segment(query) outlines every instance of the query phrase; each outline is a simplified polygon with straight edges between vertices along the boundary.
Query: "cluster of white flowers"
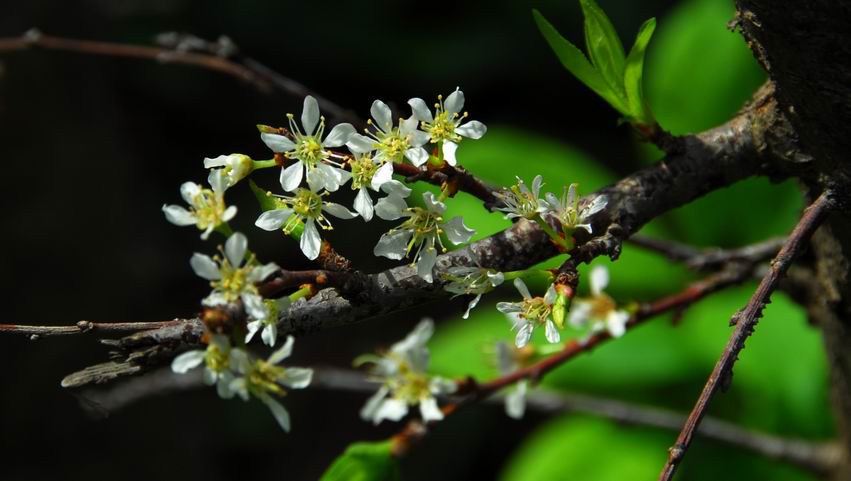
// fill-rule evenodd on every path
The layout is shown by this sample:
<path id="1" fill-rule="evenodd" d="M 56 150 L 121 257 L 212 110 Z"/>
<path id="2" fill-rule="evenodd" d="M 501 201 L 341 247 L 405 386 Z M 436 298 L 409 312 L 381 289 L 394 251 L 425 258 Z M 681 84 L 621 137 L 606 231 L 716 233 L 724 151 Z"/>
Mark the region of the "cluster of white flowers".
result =
<path id="1" fill-rule="evenodd" d="M 369 399 L 360 412 L 361 418 L 377 424 L 386 419 L 394 421 L 400 420 L 408 413 L 409 407 L 419 405 L 420 415 L 424 421 L 434 421 L 443 419 L 443 414 L 439 408 L 435 396 L 447 395 L 455 391 L 456 386 L 453 381 L 436 376 L 428 376 L 429 353 L 426 345 L 434 331 L 433 320 L 423 319 L 405 339 L 394 344 L 387 353 L 381 356 L 370 356 L 362 358 L 364 362 L 372 364 L 371 375 L 373 380 L 383 383 L 378 391 Z"/>
<path id="2" fill-rule="evenodd" d="M 182 374 L 204 363 L 203 379 L 207 385 L 216 385 L 219 396 L 225 399 L 230 399 L 237 395 L 246 401 L 253 395 L 268 407 L 278 423 L 285 431 L 289 431 L 291 426 L 288 412 L 273 396 L 282 396 L 286 394 L 285 388 L 300 389 L 307 387 L 311 382 L 313 374 L 312 368 L 284 367 L 278 365 L 292 353 L 294 338 L 289 336 L 283 346 L 269 356 L 266 360 L 256 359 L 244 349 L 232 347 L 227 336 L 219 334 L 212 336 L 206 350 L 193 350 L 181 354 L 173 360 L 171 367 L 174 372 Z"/>
<path id="3" fill-rule="evenodd" d="M 457 88 L 445 98 L 439 95 L 433 111 L 420 97 L 408 100 L 412 113 L 406 118 L 394 119 L 391 109 L 379 99 L 372 103 L 367 129 L 359 134 L 350 123 L 337 124 L 326 133 L 326 123 L 313 96 L 305 97 L 299 123 L 288 113 L 289 130 L 261 126 L 261 139 L 275 154 L 274 159 L 258 161 L 239 153 L 204 159 L 209 188 L 187 181 L 179 189 L 189 208 L 165 204 L 162 209 L 168 221 L 178 225 L 196 225 L 205 240 L 215 230 L 228 238 L 215 257 L 195 253 L 189 262 L 196 274 L 210 282 L 212 290 L 201 302 L 209 308 L 228 306 L 227 312 L 245 312 L 227 320 L 233 324 L 211 327 L 206 349 L 186 352 L 173 359 L 172 370 L 180 374 L 202 365 L 204 383 L 215 386 L 221 398 L 257 398 L 267 406 L 283 429 L 290 430 L 290 416 L 276 398 L 284 395 L 286 388 L 298 389 L 309 386 L 314 372 L 310 369 L 279 366 L 292 352 L 294 338 L 288 335 L 284 345 L 265 360 L 253 357 L 244 347 L 256 337 L 273 349 L 278 338 L 277 321 L 296 300 L 311 294 L 309 285 L 288 296 L 263 299 L 258 285 L 280 269 L 275 263 L 261 264 L 248 249 L 246 237 L 228 226 L 237 209 L 224 203 L 225 191 L 260 169 L 280 167 L 279 181 L 283 194 L 268 194 L 254 226 L 298 238 L 302 253 L 310 260 L 318 258 L 323 249 L 320 231 L 334 228 L 328 218 L 401 221 L 378 239 L 372 253 L 396 260 L 410 258 L 419 276 L 431 284 L 438 253 L 447 251 L 445 243 L 467 244 L 475 233 L 460 217 L 447 218 L 445 200 L 449 192 L 423 192 L 421 205 L 407 205 L 412 190 L 393 178 L 395 163 L 409 162 L 423 171 L 456 166 L 459 141 L 480 138 L 488 131 L 483 123 L 467 119 L 463 92 Z M 456 392 L 455 382 L 428 373 L 429 353 L 426 345 L 435 330 L 432 320 L 424 319 L 407 337 L 379 356 L 360 358 L 371 365 L 370 376 L 382 385 L 361 410 L 361 417 L 376 424 L 385 419 L 400 421 L 414 405 L 425 422 L 444 418 L 436 398 Z M 496 345 L 497 363 L 502 376 L 517 370 L 535 328 L 543 325 L 548 343 L 560 343 L 567 297 L 551 284 L 543 297 L 533 297 L 522 279 L 523 271 L 503 273 L 491 268 L 456 266 L 442 270 L 443 288 L 454 294 L 471 296 L 462 318 L 466 319 L 482 297 L 513 277 L 522 301 L 497 303 L 497 309 L 508 316 L 516 333 L 514 346 L 502 342 Z M 567 252 L 577 228 L 592 233 L 591 220 L 608 202 L 600 195 L 580 208 L 575 183 L 565 188 L 561 200 L 549 192 L 542 196 L 543 178 L 538 174 L 529 187 L 517 176 L 517 184 L 496 194 L 506 218 L 523 218 L 536 222 Z M 609 277 L 604 267 L 591 271 L 591 297 L 573 299 L 569 322 L 573 327 L 620 336 L 630 316 L 603 292 Z M 520 380 L 506 395 L 506 413 L 513 418 L 523 417 L 528 380 Z M 348 183 L 355 194 L 353 210 L 327 199 Z"/>

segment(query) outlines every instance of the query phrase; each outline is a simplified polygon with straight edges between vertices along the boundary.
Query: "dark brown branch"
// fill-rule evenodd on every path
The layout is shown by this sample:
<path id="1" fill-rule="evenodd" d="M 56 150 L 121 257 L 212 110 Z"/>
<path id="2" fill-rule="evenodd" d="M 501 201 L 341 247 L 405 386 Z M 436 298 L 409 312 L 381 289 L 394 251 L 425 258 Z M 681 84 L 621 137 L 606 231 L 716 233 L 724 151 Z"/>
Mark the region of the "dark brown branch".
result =
<path id="1" fill-rule="evenodd" d="M 669 451 L 669 457 L 659 477 L 660 481 L 668 481 L 672 479 L 692 440 L 695 431 L 706 413 L 712 399 L 719 389 L 728 387 L 732 377 L 732 368 L 745 344 L 746 339 L 752 334 L 766 304 L 770 302 L 770 296 L 778 285 L 780 280 L 796 256 L 803 251 L 811 236 L 826 216 L 831 207 L 830 195 L 826 192 L 821 194 L 815 202 L 808 207 L 781 250 L 774 259 L 769 270 L 745 307 L 731 318 L 731 325 L 735 324 L 735 329 L 684 426 L 675 444 Z"/>
<path id="2" fill-rule="evenodd" d="M 746 246 L 734 249 L 707 248 L 701 249 L 674 241 L 664 239 L 652 238 L 641 235 L 633 235 L 627 240 L 632 244 L 650 251 L 658 253 L 673 261 L 685 263 L 689 268 L 702 271 L 718 269 L 731 262 L 757 262 L 766 261 L 775 255 L 785 242 L 786 238 L 776 238 L 770 239 Z"/>
<path id="3" fill-rule="evenodd" d="M 34 340 L 43 336 L 57 336 L 78 334 L 97 331 L 105 333 L 118 332 L 122 333 L 156 329 L 162 328 L 167 326 L 181 323 L 182 321 L 176 319 L 169 321 L 139 322 L 121 322 L 99 323 L 84 320 L 79 322 L 74 325 L 58 326 L 6 324 L 0 324 L 0 334 L 18 334 L 31 336 Z"/>
<path id="4" fill-rule="evenodd" d="M 578 248 L 571 253 L 573 262 L 588 261 L 601 254 L 618 256 L 620 242 L 654 218 L 713 190 L 754 175 L 774 172 L 766 166 L 783 163 L 784 159 L 772 157 L 779 147 L 767 148 L 765 130 L 782 121 L 771 97 L 771 87 L 767 86 L 761 90 L 751 105 L 730 122 L 712 130 L 683 139 L 684 150 L 582 199 L 583 204 L 602 194 L 609 198 L 607 209 L 593 219 L 595 237 L 577 238 Z M 407 265 L 363 277 L 363 288 L 358 292 L 344 294 L 334 288 L 322 289 L 311 299 L 298 301 L 278 319 L 281 334 L 303 334 L 351 323 L 421 305 L 448 296 L 441 286 L 440 273 L 450 267 L 479 265 L 503 271 L 524 269 L 559 254 L 553 244 L 537 225 L 521 220 L 504 231 L 455 251 L 438 256 L 434 284 L 423 281 L 412 266 Z M 162 350 L 185 349 L 200 340 L 204 330 L 199 320 L 191 320 L 181 327 L 140 333 L 122 340 L 121 348 L 131 354 L 136 346 L 165 345 L 155 353 L 167 359 Z M 136 359 L 136 364 L 155 365 L 144 356 Z M 86 376 L 74 377 L 75 385 L 85 384 Z"/>

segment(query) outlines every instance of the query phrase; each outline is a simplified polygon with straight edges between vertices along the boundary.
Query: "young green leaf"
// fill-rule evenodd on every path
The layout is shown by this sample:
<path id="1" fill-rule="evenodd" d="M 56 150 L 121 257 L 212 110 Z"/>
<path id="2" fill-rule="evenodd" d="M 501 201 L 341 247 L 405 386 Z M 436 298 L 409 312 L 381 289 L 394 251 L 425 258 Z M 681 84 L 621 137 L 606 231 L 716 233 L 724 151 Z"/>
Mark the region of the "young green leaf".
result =
<path id="1" fill-rule="evenodd" d="M 538 10 L 533 9 L 533 17 L 540 31 L 565 68 L 569 71 L 589 88 L 599 95 L 617 110 L 626 115 L 628 111 L 622 97 L 614 91 L 579 49 L 561 35 L 550 22 L 546 20 Z"/>
<path id="2" fill-rule="evenodd" d="M 644 97 L 643 88 L 643 70 L 646 48 L 653 34 L 656 24 L 655 18 L 651 18 L 642 24 L 627 58 L 624 75 L 624 85 L 629 109 L 633 117 L 640 123 L 646 125 L 652 125 L 656 122 Z"/>
<path id="3" fill-rule="evenodd" d="M 609 86 L 622 100 L 625 96 L 623 84 L 625 60 L 624 48 L 610 20 L 594 0 L 579 0 L 584 16 L 584 29 L 587 49 L 591 62 Z"/>
<path id="4" fill-rule="evenodd" d="M 351 444 L 342 455 L 337 458 L 323 475 L 319 481 L 390 481 L 399 479 L 398 463 L 391 453 L 391 440 L 382 442 L 361 442 Z"/>

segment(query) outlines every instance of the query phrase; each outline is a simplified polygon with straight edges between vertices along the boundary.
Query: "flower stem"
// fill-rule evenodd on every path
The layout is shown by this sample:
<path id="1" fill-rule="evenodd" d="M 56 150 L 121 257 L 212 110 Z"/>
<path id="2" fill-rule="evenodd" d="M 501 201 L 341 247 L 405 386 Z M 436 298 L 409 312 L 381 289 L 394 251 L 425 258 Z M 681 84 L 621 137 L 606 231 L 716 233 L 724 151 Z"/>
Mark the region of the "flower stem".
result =
<path id="1" fill-rule="evenodd" d="M 540 277 L 551 283 L 554 279 L 553 273 L 548 270 L 538 269 L 527 269 L 525 270 L 511 271 L 503 273 L 505 281 L 513 280 L 519 278 L 523 278 Z"/>
<path id="2" fill-rule="evenodd" d="M 288 296 L 290 301 L 293 302 L 297 301 L 299 299 L 304 298 L 309 296 L 311 292 L 311 287 L 305 287 L 296 291 Z"/>
<path id="3" fill-rule="evenodd" d="M 271 159 L 267 160 L 253 160 L 253 170 L 258 170 L 267 168 L 271 168 L 277 166 L 277 163 L 275 159 Z"/>
<path id="4" fill-rule="evenodd" d="M 215 228 L 215 232 L 216 231 L 223 235 L 224 237 L 228 238 L 234 233 L 227 222 L 223 222 Z"/>
<path id="5" fill-rule="evenodd" d="M 538 215 L 533 219 L 552 240 L 566 251 L 569 251 L 573 246 L 568 243 L 565 238 L 561 236 L 539 215 Z"/>

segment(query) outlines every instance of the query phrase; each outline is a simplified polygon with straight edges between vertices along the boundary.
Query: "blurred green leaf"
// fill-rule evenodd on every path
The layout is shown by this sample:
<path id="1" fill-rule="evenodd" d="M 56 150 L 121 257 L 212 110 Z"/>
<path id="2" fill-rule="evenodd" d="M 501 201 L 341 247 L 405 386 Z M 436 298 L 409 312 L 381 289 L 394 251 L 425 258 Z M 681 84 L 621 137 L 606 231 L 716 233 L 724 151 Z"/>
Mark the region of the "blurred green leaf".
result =
<path id="1" fill-rule="evenodd" d="M 320 481 L 390 481 L 399 479 L 398 462 L 391 454 L 391 440 L 382 442 L 360 442 L 351 444 L 340 457 L 336 459 L 320 479 Z"/>
<path id="2" fill-rule="evenodd" d="M 533 16 L 538 28 L 564 67 L 589 88 L 605 100 L 617 110 L 621 112 L 626 112 L 626 106 L 618 95 L 616 91 L 612 89 L 603 77 L 591 64 L 580 50 L 574 45 L 563 37 L 559 33 L 550 22 L 546 20 L 538 10 L 533 10 Z"/>
<path id="3" fill-rule="evenodd" d="M 638 118 L 639 122 L 645 125 L 651 125 L 656 122 L 644 97 L 643 84 L 643 69 L 646 49 L 655 29 L 656 23 L 655 18 L 651 18 L 642 24 L 627 58 L 624 74 L 624 87 L 629 109 Z"/>
<path id="4" fill-rule="evenodd" d="M 623 86 L 624 76 L 625 56 L 623 46 L 614 27 L 608 17 L 594 0 L 579 0 L 584 16 L 584 30 L 587 49 L 591 62 L 606 82 L 611 90 L 623 101 L 625 94 Z"/>
<path id="5" fill-rule="evenodd" d="M 753 57 L 742 37 L 726 28 L 726 24 L 734 16 L 735 6 L 727 0 L 688 0 L 678 3 L 674 9 L 662 19 L 647 60 L 647 93 L 658 121 L 666 129 L 675 134 L 701 131 L 724 122 L 742 106 L 752 93 L 765 80 L 765 75 Z"/>
<path id="6" fill-rule="evenodd" d="M 564 416 L 547 423 L 535 431 L 509 459 L 500 479 L 504 481 L 609 481 L 619 481 L 643 479 L 652 479 L 657 475 L 666 452 L 671 436 L 658 431 L 639 429 L 622 428 L 609 421 L 575 416 Z"/>

